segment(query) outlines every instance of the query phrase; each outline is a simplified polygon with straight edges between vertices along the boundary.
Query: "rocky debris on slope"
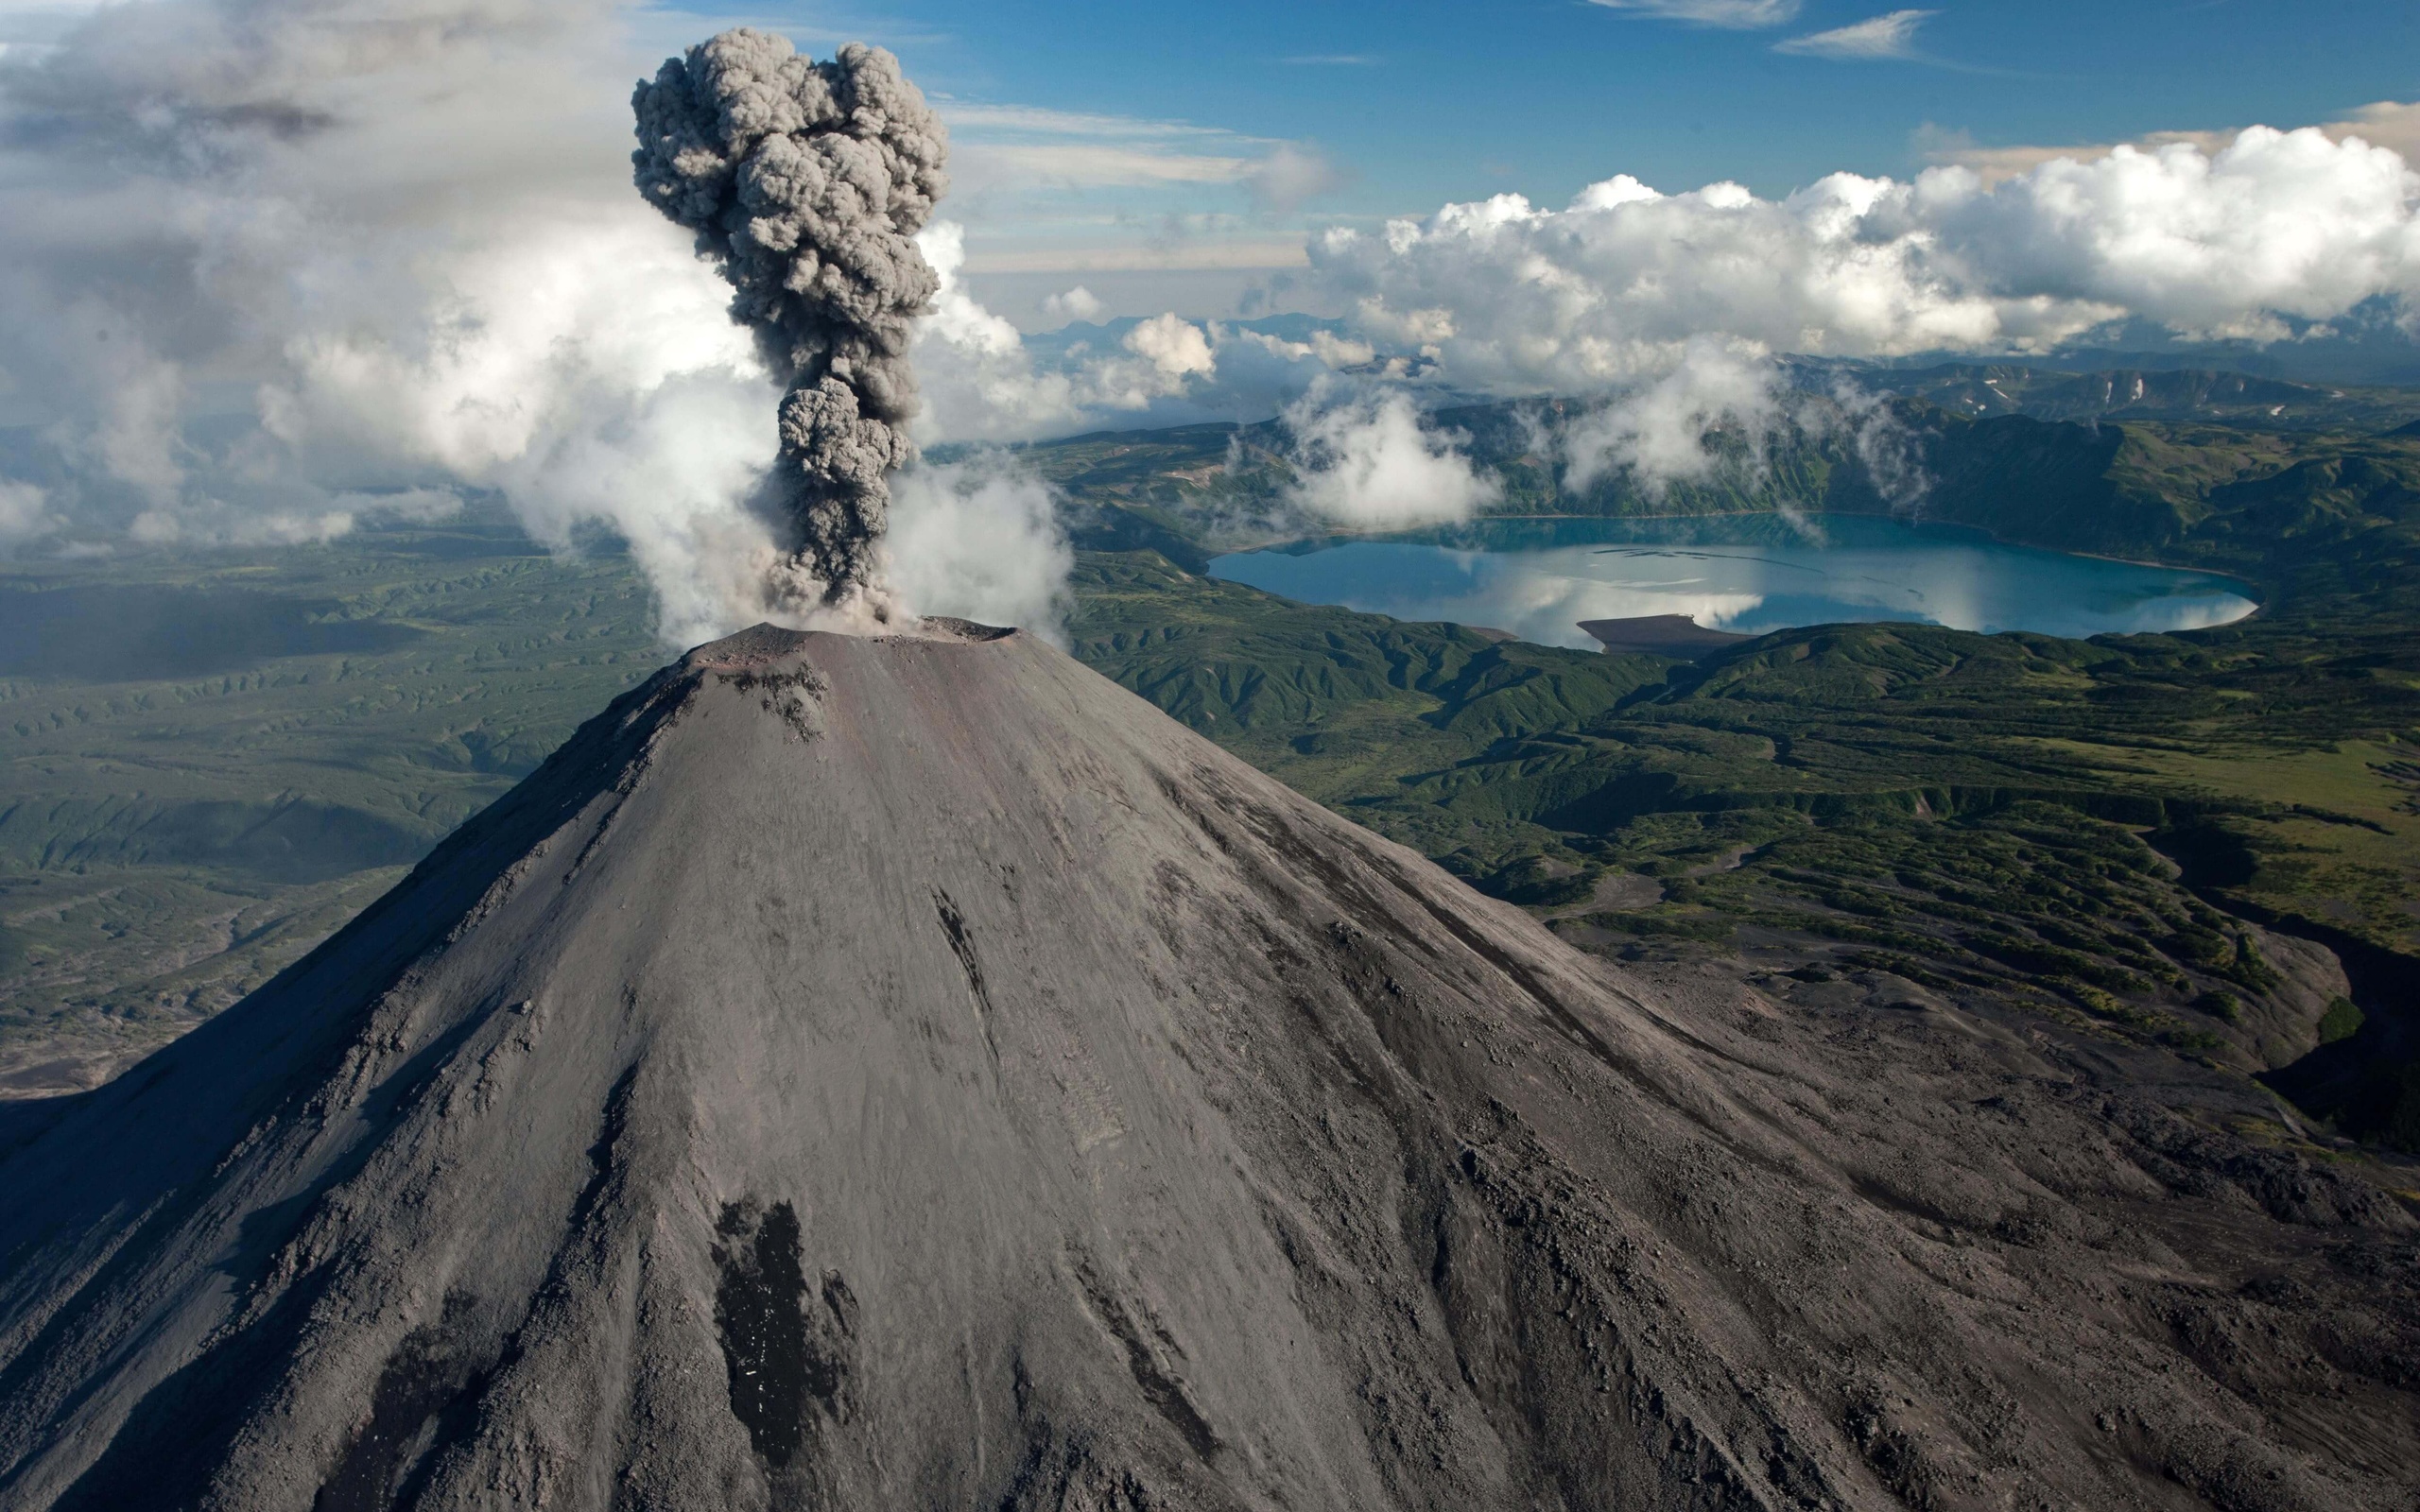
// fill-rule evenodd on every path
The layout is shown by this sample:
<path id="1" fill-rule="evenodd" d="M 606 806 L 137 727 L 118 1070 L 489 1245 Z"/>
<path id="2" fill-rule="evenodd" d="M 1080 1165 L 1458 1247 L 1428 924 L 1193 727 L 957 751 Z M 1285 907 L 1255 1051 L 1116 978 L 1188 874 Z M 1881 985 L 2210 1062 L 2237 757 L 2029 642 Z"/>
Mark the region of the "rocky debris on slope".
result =
<path id="1" fill-rule="evenodd" d="M 933 637 L 860 640 L 759 629 L 703 648 L 621 700 L 341 934 L 251 999 L 91 1094 L 0 1111 L 0 1508 L 451 1508 L 2035 1507 L 2408 1508 L 2420 1466 L 2414 1224 L 2393 1198 L 2065 1066 L 2017 1032 L 1930 1008 L 1805 1006 L 1719 976 L 1627 974 L 1283 788 L 1030 637 L 944 627 Z"/>

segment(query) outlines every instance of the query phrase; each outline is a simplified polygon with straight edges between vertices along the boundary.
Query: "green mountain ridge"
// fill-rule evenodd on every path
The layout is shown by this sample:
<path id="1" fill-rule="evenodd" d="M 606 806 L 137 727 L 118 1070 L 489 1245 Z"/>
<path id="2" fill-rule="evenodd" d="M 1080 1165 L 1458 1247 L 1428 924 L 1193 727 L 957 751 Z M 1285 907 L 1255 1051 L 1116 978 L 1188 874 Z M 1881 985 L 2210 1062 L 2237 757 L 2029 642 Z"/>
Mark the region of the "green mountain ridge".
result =
<path id="1" fill-rule="evenodd" d="M 1788 510 L 1894 515 L 1980 528 L 2011 542 L 2217 570 L 2249 577 L 2272 593 L 2360 593 L 2403 581 L 2410 542 L 2395 534 L 2420 497 L 2420 436 L 2250 430 L 2204 422 L 2139 421 L 2118 424 L 2008 414 L 1971 418 L 1917 399 L 1889 404 L 1880 438 L 1897 472 L 1923 482 L 1880 481 L 1843 416 L 1819 404 L 1754 448 L 1749 437 L 1715 431 L 1706 439 L 1720 460 L 1709 477 L 1651 488 L 1619 470 L 1580 490 L 1564 483 L 1548 434 L 1572 422 L 1576 407 L 1523 402 L 1444 409 L 1432 418 L 1503 490 L 1491 515 L 1693 515 Z M 1290 511 L 1285 496 L 1297 466 L 1280 424 L 1088 435 L 1023 449 L 1022 462 L 1067 495 L 1069 523 L 1079 545 L 1100 550 L 1151 549 L 1192 570 L 1214 555 L 1324 529 Z"/>

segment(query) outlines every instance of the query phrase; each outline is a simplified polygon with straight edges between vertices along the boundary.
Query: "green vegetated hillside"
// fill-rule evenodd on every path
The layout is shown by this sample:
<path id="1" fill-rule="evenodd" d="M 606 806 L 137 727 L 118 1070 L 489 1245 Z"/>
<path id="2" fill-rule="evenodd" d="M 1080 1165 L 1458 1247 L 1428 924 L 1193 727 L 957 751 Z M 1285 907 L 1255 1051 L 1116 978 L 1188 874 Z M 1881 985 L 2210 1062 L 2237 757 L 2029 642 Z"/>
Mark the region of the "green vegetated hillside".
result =
<path id="1" fill-rule="evenodd" d="M 643 587 L 620 558 L 559 563 L 492 512 L 440 527 L 375 531 L 327 546 L 134 561 L 22 564 L 0 577 L 0 1091 L 76 1086 L 236 1000 L 350 918 L 454 826 L 508 789 L 603 703 L 661 662 Z"/>
<path id="2" fill-rule="evenodd" d="M 1648 487 L 1619 469 L 1572 489 L 1557 460 L 1558 438 L 1586 425 L 1587 406 L 1557 400 L 1444 408 L 1433 418 L 1503 490 L 1492 512 L 1504 515 L 1697 515 L 1780 509 L 1896 514 L 1985 528 L 2014 541 L 2098 554 L 2148 557 L 2257 576 L 2272 567 L 2273 543 L 2393 515 L 2394 490 L 2409 488 L 2420 440 L 2420 395 L 2409 390 L 2333 390 L 2211 373 L 2049 375 L 2025 369 L 1958 369 L 1929 372 L 2012 374 L 2000 387 L 2042 401 L 2045 413 L 1965 407 L 1954 388 L 1930 387 L 1953 403 L 1933 404 L 1924 384 L 1860 417 L 1822 391 L 1796 396 L 1789 420 L 1761 438 L 1718 431 L 1708 440 L 1721 460 L 1706 476 Z M 1268 422 L 1092 435 L 1027 448 L 1025 461 L 1072 496 L 1080 543 L 1098 549 L 1153 549 L 1190 568 L 1216 552 L 1303 531 L 1282 499 L 1300 461 L 1283 426 Z M 2069 389 L 2101 390 L 2134 381 L 2166 383 L 2176 403 L 2059 417 L 2088 408 Z M 2188 403 L 2192 395 L 2233 380 L 2264 403 L 2249 405 Z M 2270 418 L 2267 402 L 2290 391 L 2306 397 L 2301 408 Z M 1863 373 L 1865 383 L 1902 382 L 1902 373 Z M 2257 428 L 2240 422 L 2245 408 L 2268 421 Z"/>
<path id="3" fill-rule="evenodd" d="M 1822 371 L 1843 373 L 1863 386 L 1922 400 L 1967 417 L 2020 414 L 2042 420 L 2213 422 L 2247 429 L 2381 433 L 2420 421 L 2420 392 L 2404 388 L 2311 384 L 2208 369 L 2125 368 L 2076 372 L 2015 363 L 1956 363 L 1918 369 L 1841 365 Z"/>
<path id="4" fill-rule="evenodd" d="M 2420 444 L 2410 438 L 1936 416 L 1927 421 L 1928 509 L 2014 540 L 2224 569 L 2256 581 L 2270 607 L 2255 620 L 2217 630 L 2080 642 L 1886 624 L 1783 631 L 1698 665 L 1500 644 L 1480 633 L 1290 604 L 1135 551 L 1084 558 L 1076 625 L 1078 654 L 1257 765 L 1453 868 L 1483 888 L 1547 913 L 1575 942 L 1609 952 L 1772 948 L 1808 971 L 1885 970 L 1928 992 L 1988 991 L 2031 1002 L 2046 1017 L 2259 1070 L 2345 1131 L 2420 1150 Z M 1156 486 L 1154 528 L 1183 531 L 1184 497 L 1134 464 L 1144 446 L 1208 447 L 1189 436 L 1125 444 L 1129 479 L 1094 504 L 1117 511 Z M 2344 962 L 2346 981 L 2297 942 L 2322 942 Z M 1236 517 L 1220 499 L 1192 550 Z"/>
<path id="5" fill-rule="evenodd" d="M 2354 431 L 1975 417 L 1910 403 L 1900 423 L 1931 482 L 1925 509 L 2020 541 L 2223 569 L 2258 583 L 2267 610 L 2226 629 L 2082 643 L 1889 625 L 1785 631 L 1701 664 L 1530 646 L 1486 632 L 1299 605 L 1190 572 L 1221 547 L 1283 528 L 1284 437 L 1223 426 L 1091 437 L 1028 449 L 1027 461 L 1065 487 L 1081 554 L 1071 633 L 1077 654 L 1253 763 L 1545 917 L 1579 945 L 1616 954 L 1733 952 L 1794 973 L 1881 973 L 1915 998 L 1985 992 L 2031 1005 L 2044 1021 L 2262 1072 L 2343 1131 L 2420 1147 L 2420 1037 L 2412 1027 L 2420 868 L 2420 438 Z M 19 564 L 0 586 L 0 1091 L 74 1087 L 233 1000 L 345 919 L 444 831 L 509 786 L 579 721 L 662 661 L 642 587 L 621 558 L 551 559 L 494 514 L 431 527 L 391 527 L 324 546 L 201 559 Z M 1536 415 L 1495 405 L 1448 416 L 1510 483 L 1506 509 L 1571 512 L 1885 506 L 1851 445 L 1806 438 L 1795 455 L 1651 499 L 1616 479 L 1565 497 L 1537 449 Z"/>

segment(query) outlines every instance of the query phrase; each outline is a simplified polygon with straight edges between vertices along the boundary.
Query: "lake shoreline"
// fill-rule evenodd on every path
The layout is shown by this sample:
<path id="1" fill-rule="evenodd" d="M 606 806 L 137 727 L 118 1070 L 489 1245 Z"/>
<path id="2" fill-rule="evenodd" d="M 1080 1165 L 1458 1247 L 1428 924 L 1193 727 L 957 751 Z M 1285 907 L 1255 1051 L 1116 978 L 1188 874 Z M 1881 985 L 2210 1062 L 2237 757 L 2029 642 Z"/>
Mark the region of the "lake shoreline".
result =
<path id="1" fill-rule="evenodd" d="M 1919 529 L 1932 528 L 1972 532 L 2002 546 L 2049 552 L 2062 556 L 2166 571 L 2191 572 L 2235 583 L 2251 590 L 2266 592 L 2262 585 L 2237 574 L 2199 564 L 2121 557 L 2009 538 L 1985 526 L 1945 521 L 1907 521 L 1894 514 L 1821 510 L 1810 513 L 1809 519 L 1831 518 L 1883 521 Z M 1789 518 L 1779 511 L 1771 509 L 1646 514 L 1593 515 L 1561 513 L 1483 514 L 1458 524 L 1474 525 L 1498 522 L 1543 521 L 1637 521 L 1641 522 Z M 1358 530 L 1339 528 L 1318 536 L 1298 536 L 1216 553 L 1208 559 L 1275 550 L 1315 540 L 1379 541 L 1414 534 L 1416 530 Z M 2255 610 L 2241 618 L 2251 619 L 2268 606 L 2254 598 Z M 1448 528 L 1439 524 L 1426 529 Z"/>
<path id="2" fill-rule="evenodd" d="M 2209 568 L 2057 549 L 1962 522 L 1915 520 L 1879 512 L 1834 511 L 1801 522 L 1772 509 L 1648 514 L 1501 513 L 1417 529 L 1333 529 L 1219 553 L 1204 565 L 1206 575 L 1310 603 L 1337 605 L 1409 621 L 1441 619 L 1513 626 L 1523 639 L 1583 646 L 1562 622 L 1681 615 L 1712 629 L 1758 635 L 1824 624 L 1925 623 L 1977 633 L 2030 633 L 2082 641 L 2102 636 L 2192 633 L 2243 623 L 2262 612 L 2265 585 Z M 1677 573 L 1662 568 L 1582 565 L 1609 554 L 1704 558 Z"/>

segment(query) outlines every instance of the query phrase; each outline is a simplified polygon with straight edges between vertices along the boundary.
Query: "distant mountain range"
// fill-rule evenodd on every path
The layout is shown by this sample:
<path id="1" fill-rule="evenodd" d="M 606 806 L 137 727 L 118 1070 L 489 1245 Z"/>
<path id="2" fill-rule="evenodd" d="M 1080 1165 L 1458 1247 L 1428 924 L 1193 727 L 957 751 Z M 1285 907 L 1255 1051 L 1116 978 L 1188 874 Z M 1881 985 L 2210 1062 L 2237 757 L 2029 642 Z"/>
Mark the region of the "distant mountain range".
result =
<path id="1" fill-rule="evenodd" d="M 2129 365 L 2074 370 L 2060 367 L 2009 363 L 1945 363 L 1910 369 L 1870 364 L 1792 363 L 1793 377 L 1810 386 L 1844 373 L 1864 388 L 1920 399 L 1967 418 L 2017 414 L 2042 420 L 2200 421 L 2262 430 L 2313 430 L 2373 433 L 2420 423 L 2420 389 L 2313 384 L 2213 369 Z"/>

